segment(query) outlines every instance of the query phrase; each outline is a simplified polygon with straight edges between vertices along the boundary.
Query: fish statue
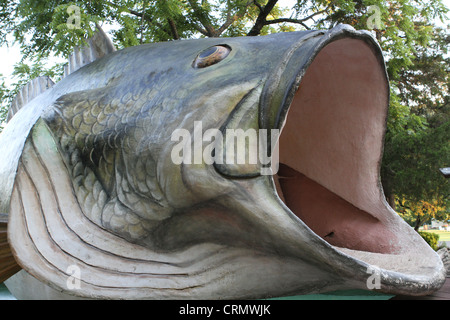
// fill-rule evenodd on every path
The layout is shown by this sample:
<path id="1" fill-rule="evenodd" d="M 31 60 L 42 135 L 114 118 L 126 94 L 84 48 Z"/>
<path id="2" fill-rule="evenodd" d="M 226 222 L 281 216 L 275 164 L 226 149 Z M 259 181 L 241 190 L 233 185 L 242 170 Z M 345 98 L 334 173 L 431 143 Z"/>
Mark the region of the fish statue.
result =
<path id="1" fill-rule="evenodd" d="M 246 299 L 290 296 L 353 289 L 373 290 L 387 294 L 416 296 L 432 294 L 445 282 L 445 269 L 439 255 L 386 203 L 380 181 L 380 168 L 389 102 L 389 83 L 382 51 L 369 31 L 357 31 L 348 25 L 338 25 L 332 29 L 290 32 L 253 37 L 211 38 L 148 44 L 117 50 L 102 30 L 71 56 L 63 78 L 56 83 L 45 77 L 37 78 L 21 91 L 11 107 L 8 122 L 0 137 L 0 205 L 2 233 L 0 274 L 10 292 L 19 299 Z"/>

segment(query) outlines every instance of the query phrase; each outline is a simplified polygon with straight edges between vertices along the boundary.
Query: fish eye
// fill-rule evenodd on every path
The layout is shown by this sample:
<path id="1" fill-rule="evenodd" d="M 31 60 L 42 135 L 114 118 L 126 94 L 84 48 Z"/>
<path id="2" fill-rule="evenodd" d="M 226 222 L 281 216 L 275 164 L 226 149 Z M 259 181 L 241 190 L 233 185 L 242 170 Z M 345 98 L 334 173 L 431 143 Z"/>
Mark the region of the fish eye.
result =
<path id="1" fill-rule="evenodd" d="M 193 68 L 204 68 L 215 64 L 223 60 L 228 56 L 231 51 L 230 47 L 226 45 L 217 45 L 208 48 L 199 53 L 193 63 Z"/>

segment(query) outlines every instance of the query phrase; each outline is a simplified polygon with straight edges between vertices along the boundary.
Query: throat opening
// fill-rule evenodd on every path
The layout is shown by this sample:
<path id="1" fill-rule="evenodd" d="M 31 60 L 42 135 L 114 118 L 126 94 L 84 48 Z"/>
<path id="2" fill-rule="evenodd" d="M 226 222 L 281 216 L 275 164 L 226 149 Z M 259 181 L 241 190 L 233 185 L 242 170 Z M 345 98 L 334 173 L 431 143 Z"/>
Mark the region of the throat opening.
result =
<path id="1" fill-rule="evenodd" d="M 379 163 L 381 156 L 388 96 L 386 84 L 387 80 L 378 60 L 370 46 L 363 41 L 354 39 L 343 39 L 332 42 L 322 49 L 306 72 L 292 102 L 279 139 L 280 169 L 274 178 L 279 196 L 295 215 L 305 223 L 319 236 L 334 246 L 358 250 L 382 253 L 393 253 L 397 241 L 396 236 L 390 231 L 384 218 L 386 209 L 381 199 L 382 193 L 379 183 Z"/>

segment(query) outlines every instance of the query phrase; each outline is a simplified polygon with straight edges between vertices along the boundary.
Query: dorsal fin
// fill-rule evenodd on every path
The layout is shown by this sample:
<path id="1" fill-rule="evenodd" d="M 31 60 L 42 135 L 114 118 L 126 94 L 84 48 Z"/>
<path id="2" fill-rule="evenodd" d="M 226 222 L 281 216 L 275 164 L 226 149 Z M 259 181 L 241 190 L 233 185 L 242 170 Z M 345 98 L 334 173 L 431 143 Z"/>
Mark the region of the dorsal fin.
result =
<path id="1" fill-rule="evenodd" d="M 79 47 L 75 47 L 73 54 L 69 58 L 69 63 L 65 66 L 64 71 L 64 78 L 82 67 L 116 50 L 111 40 L 98 24 L 96 24 L 97 31 L 91 38 L 87 40 L 88 46 L 83 47 L 80 49 Z"/>
<path id="2" fill-rule="evenodd" d="M 32 80 L 20 90 L 14 99 L 9 109 L 7 117 L 8 122 L 22 107 L 39 95 L 55 84 L 50 78 L 46 76 L 42 76 Z"/>
<path id="3" fill-rule="evenodd" d="M 74 52 L 69 58 L 69 62 L 64 69 L 64 77 L 65 77 L 86 65 L 116 50 L 111 40 L 97 23 L 97 32 L 87 41 L 89 45 L 80 49 L 79 47 L 75 47 Z M 30 101 L 54 85 L 54 82 L 49 77 L 43 76 L 44 77 L 39 77 L 32 80 L 19 91 L 12 103 L 8 113 L 7 120 L 8 121 L 25 105 Z"/>

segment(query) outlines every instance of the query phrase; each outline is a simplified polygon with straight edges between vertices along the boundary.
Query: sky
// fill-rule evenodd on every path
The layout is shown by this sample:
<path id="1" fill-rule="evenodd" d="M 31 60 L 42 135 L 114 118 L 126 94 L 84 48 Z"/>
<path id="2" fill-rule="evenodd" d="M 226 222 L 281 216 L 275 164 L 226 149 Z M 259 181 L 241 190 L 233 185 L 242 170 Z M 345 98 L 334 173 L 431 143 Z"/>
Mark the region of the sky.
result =
<path id="1" fill-rule="evenodd" d="M 21 60 L 20 47 L 17 45 L 9 47 L 5 46 L 0 47 L 0 73 L 5 77 L 5 81 L 7 85 L 13 84 L 14 80 L 11 75 L 14 70 L 14 65 Z M 279 3 L 283 6 L 287 7 L 292 6 L 297 1 L 293 0 L 280 0 Z M 444 4 L 450 9 L 450 0 L 443 0 Z"/>
<path id="2" fill-rule="evenodd" d="M 6 46 L 0 47 L 0 72 L 4 77 L 5 75 L 5 80 L 9 85 L 9 83 L 8 79 L 11 78 L 11 75 L 14 70 L 14 65 L 18 62 L 19 62 L 21 58 L 20 47 L 16 45 L 17 46 L 8 47 Z"/>

